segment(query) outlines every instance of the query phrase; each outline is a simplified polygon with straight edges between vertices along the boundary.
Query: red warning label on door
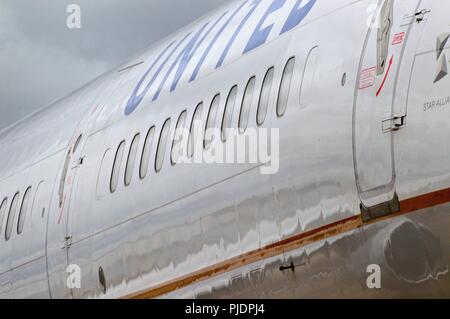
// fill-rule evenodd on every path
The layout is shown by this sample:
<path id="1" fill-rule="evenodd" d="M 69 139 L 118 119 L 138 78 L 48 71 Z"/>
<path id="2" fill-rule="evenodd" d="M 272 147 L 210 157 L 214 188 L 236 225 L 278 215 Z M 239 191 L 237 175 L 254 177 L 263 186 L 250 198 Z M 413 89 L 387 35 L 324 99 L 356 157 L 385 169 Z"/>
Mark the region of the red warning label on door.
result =
<path id="1" fill-rule="evenodd" d="M 359 88 L 360 90 L 368 88 L 374 86 L 376 77 L 376 67 L 372 67 L 372 68 L 365 69 L 361 71 L 360 83 Z"/>
<path id="2" fill-rule="evenodd" d="M 406 33 L 404 32 L 399 33 L 395 34 L 393 38 L 392 45 L 397 45 L 403 43 L 403 42 L 405 38 Z"/>

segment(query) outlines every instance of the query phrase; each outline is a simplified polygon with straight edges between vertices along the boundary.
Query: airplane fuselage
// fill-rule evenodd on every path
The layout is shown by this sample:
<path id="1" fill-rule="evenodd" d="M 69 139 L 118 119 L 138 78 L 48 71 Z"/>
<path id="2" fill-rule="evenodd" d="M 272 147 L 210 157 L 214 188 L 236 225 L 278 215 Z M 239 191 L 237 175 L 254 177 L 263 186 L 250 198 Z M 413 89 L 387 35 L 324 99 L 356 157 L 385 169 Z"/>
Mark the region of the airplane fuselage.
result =
<path id="1" fill-rule="evenodd" d="M 338 0 L 241 0 L 232 2 L 162 41 L 135 59 L 102 76 L 71 95 L 0 132 L 0 298 L 148 298 L 152 297 L 191 298 L 411 297 L 449 297 L 450 199 L 450 98 L 448 69 L 450 56 L 449 2 L 433 0 Z M 234 141 L 226 134 L 226 128 L 236 128 L 238 133 L 269 131 L 271 154 L 270 161 L 237 163 L 177 163 L 174 159 L 179 142 L 192 158 L 211 149 L 224 150 Z M 204 136 L 193 138 L 201 141 L 199 149 L 188 146 L 191 139 L 176 141 L 176 128 L 190 129 L 194 120 L 219 131 L 210 141 Z M 261 173 L 266 167 L 275 168 L 268 174 Z"/>

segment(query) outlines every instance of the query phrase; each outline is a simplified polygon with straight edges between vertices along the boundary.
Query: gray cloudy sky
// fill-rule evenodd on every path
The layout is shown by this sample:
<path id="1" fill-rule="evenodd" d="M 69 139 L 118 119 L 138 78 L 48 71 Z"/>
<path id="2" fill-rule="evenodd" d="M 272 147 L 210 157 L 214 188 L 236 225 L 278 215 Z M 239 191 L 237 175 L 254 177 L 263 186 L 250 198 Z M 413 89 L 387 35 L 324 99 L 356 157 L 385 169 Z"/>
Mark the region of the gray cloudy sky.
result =
<path id="1" fill-rule="evenodd" d="M 152 44 L 156 40 L 160 39 L 222 4 L 228 0 L 0 0 L 0 131 L 4 128 L 32 112 L 71 92 L 97 76 L 121 63 Z M 80 4 L 82 28 L 78 30 L 66 28 L 67 6 L 72 3 Z"/>

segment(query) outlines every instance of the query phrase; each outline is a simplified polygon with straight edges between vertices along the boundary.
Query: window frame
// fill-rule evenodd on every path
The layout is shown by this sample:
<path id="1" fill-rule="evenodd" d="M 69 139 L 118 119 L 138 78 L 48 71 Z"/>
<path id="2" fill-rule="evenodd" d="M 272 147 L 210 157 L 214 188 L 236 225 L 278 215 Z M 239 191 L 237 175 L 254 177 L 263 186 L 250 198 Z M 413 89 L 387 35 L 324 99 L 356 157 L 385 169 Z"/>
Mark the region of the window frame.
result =
<path id="1" fill-rule="evenodd" d="M 5 231 L 5 240 L 8 241 L 11 239 L 13 229 L 14 225 L 14 221 L 18 206 L 20 198 L 20 192 L 16 192 L 12 199 L 8 213 L 8 218 L 7 216 Z M 14 212 L 13 209 L 13 205 L 14 207 Z M 13 213 L 12 215 L 10 214 Z"/>
<path id="2" fill-rule="evenodd" d="M 276 108 L 277 117 L 283 117 L 287 111 L 293 78 L 294 77 L 296 61 L 296 57 L 292 55 L 287 61 L 284 67 L 279 86 L 277 99 Z M 284 96 L 286 102 L 284 107 L 280 113 L 280 104 L 283 99 Z M 288 68 L 291 64 L 292 61 L 292 71 L 287 74 Z M 288 83 L 287 92 L 284 92 L 286 87 L 285 84 Z M 285 96 L 281 94 L 286 93 L 286 96 Z M 289 78 L 286 76 L 289 75 Z M 288 79 L 288 82 L 285 81 Z"/>
<path id="3" fill-rule="evenodd" d="M 63 168 L 60 179 L 58 194 L 59 194 L 59 207 L 61 208 L 63 204 L 65 185 L 68 172 L 72 157 L 72 150 L 70 147 L 65 157 L 64 165 Z"/>
<path id="4" fill-rule="evenodd" d="M 236 83 L 230 90 L 227 97 L 222 118 L 221 131 L 221 138 L 222 142 L 226 142 L 228 137 L 227 130 L 227 129 L 231 129 L 233 117 L 234 109 L 235 108 L 238 95 L 238 86 Z M 232 108 L 230 110 L 230 100 L 232 96 L 233 95 L 234 95 Z M 226 119 L 228 123 L 225 123 Z M 229 119 L 228 117 L 229 114 Z"/>
<path id="5" fill-rule="evenodd" d="M 41 180 L 34 189 L 34 192 L 33 199 L 30 211 L 30 218 L 31 228 L 35 227 L 35 222 L 39 221 L 45 217 L 46 210 L 45 197 L 44 193 L 45 189 L 44 187 L 45 185 L 45 181 Z M 37 216 L 34 214 L 38 214 Z"/>
<path id="6" fill-rule="evenodd" d="M 167 143 L 169 139 L 170 135 L 171 122 L 171 118 L 170 117 L 165 120 L 163 125 L 162 125 L 159 137 L 155 156 L 155 160 L 154 164 L 155 172 L 158 173 L 162 170 L 166 153 Z M 164 145 L 161 144 L 162 140 L 163 136 L 164 138 Z M 161 149 L 162 145 L 164 147 Z M 158 160 L 161 159 L 160 161 Z"/>
<path id="7" fill-rule="evenodd" d="M 140 133 L 136 133 L 133 138 L 129 148 L 126 165 L 125 167 L 124 180 L 124 184 L 127 188 L 131 183 L 133 178 L 134 173 L 134 169 L 140 141 Z M 132 160 L 131 164 L 130 160 Z"/>
<path id="8" fill-rule="evenodd" d="M 270 99 L 274 83 L 275 67 L 271 66 L 266 72 L 262 83 L 260 92 L 259 94 L 257 111 L 256 116 L 256 122 L 258 126 L 262 126 L 266 121 L 270 103 Z M 264 117 L 261 116 L 262 120 L 260 122 L 260 115 L 262 110 L 264 110 Z M 265 102 L 265 109 L 260 108 Z M 270 80 L 270 84 L 268 81 Z M 265 96 L 267 92 L 267 96 Z M 265 98 L 264 102 L 263 98 Z M 270 74 L 270 78 L 269 77 Z"/>
<path id="9" fill-rule="evenodd" d="M 113 163 L 112 170 L 111 168 L 110 182 L 109 184 L 111 193 L 115 193 L 117 189 L 119 182 L 119 177 L 123 160 L 123 156 L 125 151 L 126 141 L 122 140 L 119 144 L 116 150 Z M 120 160 L 118 163 L 118 159 L 119 151 L 121 151 Z M 114 183 L 115 183 L 114 187 L 113 184 L 114 178 L 116 180 Z"/>
<path id="10" fill-rule="evenodd" d="M 187 111 L 185 108 L 180 114 L 176 123 L 174 135 L 172 141 L 171 154 L 170 158 L 172 167 L 176 165 L 180 156 L 181 156 L 181 152 L 179 152 L 183 149 L 178 147 L 181 145 L 183 141 L 183 135 L 181 135 L 179 140 L 175 139 L 178 138 L 177 133 L 181 126 L 184 130 L 187 120 Z M 178 150 L 178 154 L 177 155 L 175 152 L 177 146 Z M 180 123 L 182 119 L 183 123 Z M 175 153 L 176 157 L 175 159 Z"/>
<path id="11" fill-rule="evenodd" d="M 77 138 L 77 139 L 74 144 L 72 151 L 72 154 L 74 154 L 77 150 L 80 145 L 81 141 L 83 137 L 83 134 L 80 134 Z"/>
<path id="12" fill-rule="evenodd" d="M 203 139 L 203 146 L 205 150 L 213 143 L 214 139 L 214 134 L 211 135 L 211 140 L 207 142 L 207 134 L 208 130 L 213 129 L 214 129 L 216 122 L 221 100 L 221 95 L 222 94 L 218 93 L 212 99 L 209 107 L 205 125 L 205 127 Z M 212 111 L 214 111 L 214 119 L 212 121 L 212 119 Z M 213 106 L 214 108 L 216 110 L 213 110 Z"/>
<path id="13" fill-rule="evenodd" d="M 22 234 L 25 225 L 25 221 L 27 216 L 30 200 L 31 198 L 32 186 L 29 186 L 24 193 L 20 206 L 16 230 L 18 235 Z"/>
<path id="14" fill-rule="evenodd" d="M 8 201 L 8 197 L 4 197 L 1 202 L 0 205 L 0 234 L 1 234 L 3 227 L 3 223 L 5 215 L 6 211 L 7 213 Z"/>
<path id="15" fill-rule="evenodd" d="M 155 136 L 156 128 L 154 125 L 148 129 L 142 150 L 139 168 L 139 176 L 141 180 L 145 179 L 148 173 L 148 169 L 150 165 L 150 163 L 151 153 Z M 145 171 L 144 168 L 144 158 L 146 160 Z"/>
<path id="16" fill-rule="evenodd" d="M 250 77 L 246 85 L 242 99 L 241 105 L 238 122 L 239 131 L 240 133 L 244 133 L 248 127 L 249 122 L 250 118 L 251 109 L 253 102 L 254 95 L 256 86 L 256 76 L 254 75 Z M 245 123 L 242 123 L 243 115 L 243 111 L 245 111 L 246 112 Z M 252 85 L 251 92 L 249 92 L 250 86 L 251 85 Z M 251 93 L 250 97 L 248 94 Z"/>
<path id="17" fill-rule="evenodd" d="M 189 132 L 189 137 L 188 141 L 187 148 L 188 157 L 191 158 L 194 156 L 195 152 L 195 147 L 196 142 L 199 137 L 195 136 L 195 131 L 194 122 L 197 120 L 202 121 L 203 115 L 203 110 L 204 104 L 205 103 L 202 102 L 198 103 L 194 111 L 191 122 Z M 203 124 L 201 124 L 201 129 L 203 126 Z"/>

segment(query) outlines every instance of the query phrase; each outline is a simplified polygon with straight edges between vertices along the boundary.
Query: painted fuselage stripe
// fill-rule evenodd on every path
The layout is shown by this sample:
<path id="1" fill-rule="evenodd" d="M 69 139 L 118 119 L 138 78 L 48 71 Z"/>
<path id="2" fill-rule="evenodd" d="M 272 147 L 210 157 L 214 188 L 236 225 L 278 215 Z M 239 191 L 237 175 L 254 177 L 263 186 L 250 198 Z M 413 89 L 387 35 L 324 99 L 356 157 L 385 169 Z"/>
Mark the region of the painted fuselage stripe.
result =
<path id="1" fill-rule="evenodd" d="M 400 202 L 400 212 L 376 219 L 368 223 L 363 222 L 360 215 L 358 215 L 299 234 L 250 252 L 238 256 L 189 274 L 164 283 L 149 289 L 125 296 L 127 298 L 145 299 L 158 297 L 188 286 L 198 282 L 206 280 L 244 266 L 291 251 L 359 228 L 363 226 L 375 223 L 428 208 L 448 203 L 450 203 L 450 188 L 404 200 Z"/>

